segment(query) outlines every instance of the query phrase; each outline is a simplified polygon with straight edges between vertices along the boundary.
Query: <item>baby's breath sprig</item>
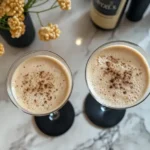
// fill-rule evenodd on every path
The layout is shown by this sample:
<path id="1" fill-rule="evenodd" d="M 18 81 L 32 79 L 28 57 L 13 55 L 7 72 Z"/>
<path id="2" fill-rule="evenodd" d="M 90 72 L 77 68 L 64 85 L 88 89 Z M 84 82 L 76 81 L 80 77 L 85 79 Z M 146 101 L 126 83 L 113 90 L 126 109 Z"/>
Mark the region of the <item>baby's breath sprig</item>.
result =
<path id="1" fill-rule="evenodd" d="M 60 32 L 61 32 L 59 28 L 58 29 L 58 25 L 52 24 L 47 24 L 49 25 L 45 27 L 41 27 L 39 31 L 39 34 L 40 40 L 44 41 L 48 41 L 51 40 L 56 39 L 60 36 Z"/>
<path id="2" fill-rule="evenodd" d="M 57 0 L 57 2 L 58 2 L 61 9 L 64 10 L 70 10 L 71 8 L 71 1 L 69 0 Z"/>
<path id="3" fill-rule="evenodd" d="M 1 57 L 4 53 L 5 52 L 4 47 L 2 43 L 0 43 L 0 55 Z"/>
<path id="4" fill-rule="evenodd" d="M 42 27 L 40 28 L 39 32 L 39 36 L 41 40 L 46 41 L 58 38 L 60 35 L 60 30 L 56 24 L 52 24 L 50 23 L 46 26 L 43 25 L 39 14 L 53 9 L 59 7 L 63 10 L 70 10 L 71 8 L 71 0 L 55 0 L 50 7 L 38 11 L 32 9 L 38 7 L 46 3 L 51 0 L 0 0 L 0 29 L 7 30 L 9 30 L 12 36 L 12 38 L 18 38 L 24 34 L 25 32 L 25 26 L 24 21 L 26 12 L 27 13 L 33 13 L 37 14 L 37 16 Z"/>

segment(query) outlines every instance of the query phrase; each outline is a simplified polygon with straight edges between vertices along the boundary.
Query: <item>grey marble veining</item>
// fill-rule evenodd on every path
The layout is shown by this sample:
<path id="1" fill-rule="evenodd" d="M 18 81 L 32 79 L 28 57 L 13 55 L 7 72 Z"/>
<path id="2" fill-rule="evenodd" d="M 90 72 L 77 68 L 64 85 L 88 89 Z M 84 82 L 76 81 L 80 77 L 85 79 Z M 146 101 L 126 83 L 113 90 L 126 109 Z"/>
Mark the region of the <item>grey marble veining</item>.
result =
<path id="1" fill-rule="evenodd" d="M 37 35 L 34 42 L 30 47 L 23 49 L 14 48 L 10 46 L 0 37 L 0 42 L 3 42 L 6 48 L 6 54 L 0 58 L 0 150 L 74 150 L 150 150 L 150 119 L 149 115 L 150 109 L 150 98 L 149 98 L 138 106 L 128 109 L 123 121 L 115 127 L 110 129 L 104 129 L 98 128 L 91 124 L 85 117 L 83 108 L 84 100 L 88 92 L 85 81 L 85 74 L 84 76 L 86 62 L 90 55 L 97 47 L 106 42 L 114 40 L 127 40 L 140 45 L 149 53 L 150 51 L 150 29 L 149 25 L 150 21 L 149 9 L 141 22 L 133 23 L 124 18 L 118 28 L 114 31 L 107 32 L 96 29 L 92 24 L 89 16 L 90 0 L 75 0 L 71 2 L 73 7 L 70 12 L 63 12 L 59 9 L 41 14 L 42 21 L 45 25 L 49 22 L 58 23 L 62 31 L 61 37 L 57 41 L 43 42 L 39 41 Z M 73 73 L 74 83 L 74 88 L 70 100 L 74 107 L 76 115 L 74 123 L 70 130 L 65 134 L 58 137 L 48 137 L 39 132 L 34 124 L 33 117 L 23 113 L 12 104 L 7 96 L 5 83 L 8 71 L 13 62 L 27 52 L 35 51 L 38 50 L 49 50 L 57 53 L 63 57 L 68 63 Z M 37 17 L 33 14 L 32 14 L 33 21 L 37 32 L 40 26 Z M 76 45 L 78 40 L 81 41 L 81 45 Z"/>

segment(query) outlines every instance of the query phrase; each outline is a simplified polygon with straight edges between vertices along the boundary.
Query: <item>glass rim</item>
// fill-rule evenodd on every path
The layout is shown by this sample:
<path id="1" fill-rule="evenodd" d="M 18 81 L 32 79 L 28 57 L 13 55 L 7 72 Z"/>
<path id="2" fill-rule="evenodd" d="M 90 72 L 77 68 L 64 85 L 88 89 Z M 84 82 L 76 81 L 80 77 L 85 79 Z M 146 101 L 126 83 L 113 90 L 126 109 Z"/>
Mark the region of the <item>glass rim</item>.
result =
<path id="1" fill-rule="evenodd" d="M 85 76 L 86 84 L 88 88 L 89 92 L 96 101 L 101 105 L 108 108 L 113 109 L 119 110 L 131 108 L 138 105 L 144 101 L 149 97 L 150 93 L 149 91 L 148 94 L 141 100 L 134 105 L 125 107 L 119 107 L 121 108 L 117 107 L 114 107 L 108 106 L 99 102 L 94 95 L 90 89 L 88 84 L 87 77 L 87 66 L 91 57 L 92 57 L 95 52 L 101 48 L 110 44 L 117 43 L 115 44 L 119 43 L 123 45 L 123 43 L 128 44 L 135 46 L 141 49 L 145 52 L 146 52 L 144 49 L 137 44 L 127 41 L 123 40 L 117 40 L 113 41 L 107 42 L 96 48 L 90 55 L 86 63 L 85 72 Z M 139 52 L 142 56 L 146 59 L 144 55 Z M 137 49 L 136 51 L 138 51 Z"/>
<path id="2" fill-rule="evenodd" d="M 6 86 L 7 94 L 9 98 L 12 103 L 13 104 L 19 109 L 25 113 L 30 115 L 37 116 L 45 116 L 56 111 L 59 111 L 68 101 L 72 93 L 73 89 L 74 82 L 73 81 L 73 76 L 70 68 L 68 64 L 65 60 L 65 59 L 61 57 L 61 56 L 54 52 L 47 50 L 36 50 L 38 51 L 34 51 L 28 52 L 22 55 L 13 62 L 9 69 L 8 74 L 7 72 L 6 84 L 5 84 Z M 47 113 L 41 114 L 39 114 L 33 113 L 23 108 L 17 101 L 14 97 L 13 98 L 15 99 L 15 103 L 12 99 L 12 94 L 11 96 L 9 90 L 11 90 L 9 86 L 10 86 L 9 80 L 10 78 L 12 79 L 13 74 L 19 65 L 23 62 L 23 58 L 24 58 L 33 54 L 39 53 L 41 52 L 50 53 L 55 55 L 59 58 L 64 61 L 64 62 L 63 66 L 64 64 L 66 65 L 66 69 L 67 69 L 70 75 L 71 83 L 71 85 L 69 93 L 65 101 L 63 103 L 62 102 L 58 108 Z M 12 75 L 11 72 L 11 71 L 13 71 Z M 28 59 L 28 58 L 24 60 L 24 61 Z M 17 62 L 22 61 L 19 63 Z M 58 60 L 58 61 L 62 62 L 59 60 Z M 43 55 L 45 54 L 40 54 Z M 57 59 L 56 57 L 55 59 Z M 15 66 L 16 65 L 18 66 Z"/>

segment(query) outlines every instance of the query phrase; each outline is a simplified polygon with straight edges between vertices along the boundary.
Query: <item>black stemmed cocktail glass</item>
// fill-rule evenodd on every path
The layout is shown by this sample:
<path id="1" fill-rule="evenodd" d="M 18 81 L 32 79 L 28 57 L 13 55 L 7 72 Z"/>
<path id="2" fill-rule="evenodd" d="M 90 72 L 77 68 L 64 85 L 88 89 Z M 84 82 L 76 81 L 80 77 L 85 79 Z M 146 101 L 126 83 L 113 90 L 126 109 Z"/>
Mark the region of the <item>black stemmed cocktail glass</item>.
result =
<path id="1" fill-rule="evenodd" d="M 96 98 L 96 97 L 90 88 L 90 86 L 88 83 L 87 72 L 87 68 L 89 61 L 95 52 L 100 51 L 101 51 L 105 48 L 112 46 L 126 46 L 130 47 L 134 49 L 144 56 L 144 57 L 147 62 L 149 68 L 150 64 L 150 60 L 148 55 L 147 54 L 142 48 L 135 44 L 125 41 L 113 41 L 115 42 L 110 42 L 105 44 L 101 46 L 93 52 L 88 61 L 86 67 L 85 76 L 88 88 L 89 88 L 90 94 L 89 93 L 85 100 L 85 113 L 90 121 L 96 125 L 100 127 L 108 128 L 117 125 L 123 118 L 125 114 L 127 108 L 129 108 L 129 107 L 113 108 L 109 106 L 103 105 L 105 104 L 100 104 Z M 149 85 L 148 88 L 142 99 L 134 104 L 135 105 L 129 106 L 132 107 L 136 105 L 137 105 L 143 101 L 149 96 L 150 90 Z"/>
<path id="2" fill-rule="evenodd" d="M 37 126 L 41 131 L 47 135 L 52 136 L 58 136 L 64 133 L 72 126 L 74 119 L 75 115 L 74 110 L 71 104 L 68 100 L 71 94 L 73 86 L 72 75 L 72 74 L 69 67 L 63 58 L 62 58 L 58 55 L 52 52 L 48 51 L 38 51 L 26 55 L 20 58 L 14 63 L 10 69 L 7 79 L 7 91 L 10 98 L 14 105 L 20 109 L 24 112 L 31 115 L 35 116 L 35 122 Z M 55 108 L 50 112 L 45 114 L 35 114 L 28 111 L 19 105 L 13 94 L 12 89 L 12 78 L 15 71 L 21 63 L 28 59 L 37 56 L 47 56 L 52 57 L 60 62 L 67 71 L 68 76 L 71 84 L 71 87 L 68 96 L 65 100 L 61 100 L 64 102 L 62 104 Z"/>

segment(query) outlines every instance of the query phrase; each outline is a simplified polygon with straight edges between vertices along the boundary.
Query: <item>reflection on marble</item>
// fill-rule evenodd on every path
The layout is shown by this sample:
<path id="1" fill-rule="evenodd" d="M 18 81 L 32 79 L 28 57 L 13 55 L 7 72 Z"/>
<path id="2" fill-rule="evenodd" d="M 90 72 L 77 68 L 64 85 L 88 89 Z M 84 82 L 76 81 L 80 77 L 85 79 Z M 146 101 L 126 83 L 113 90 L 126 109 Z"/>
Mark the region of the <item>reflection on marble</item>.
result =
<path id="1" fill-rule="evenodd" d="M 90 55 L 97 47 L 106 42 L 114 40 L 127 40 L 138 44 L 145 48 L 146 51 L 150 52 L 150 37 L 149 30 L 150 15 L 148 10 L 143 20 L 137 23 L 133 23 L 125 19 L 124 18 L 119 27 L 114 31 L 107 32 L 96 29 L 92 24 L 89 16 L 90 0 L 73 0 L 73 9 L 69 12 L 63 12 L 59 9 L 41 14 L 42 22 L 47 23 L 50 21 L 54 23 L 58 23 L 62 31 L 62 35 L 58 40 L 45 43 L 40 41 L 36 38 L 34 42 L 30 47 L 23 49 L 14 48 L 10 46 L 0 37 L 0 42 L 3 42 L 6 48 L 6 54 L 0 58 L 0 121 L 0 150 L 77 150 L 149 150 L 150 144 L 150 120 L 149 116 L 150 108 L 150 98 L 141 104 L 133 108 L 128 109 L 124 119 L 118 126 L 110 129 L 102 129 L 96 127 L 86 120 L 83 109 L 84 100 L 88 92 L 85 81 L 84 74 L 86 62 Z M 70 100 L 74 106 L 76 115 L 74 123 L 70 130 L 64 135 L 57 137 L 48 137 L 42 134 L 37 130 L 32 117 L 18 110 L 10 101 L 7 95 L 5 83 L 8 71 L 11 65 L 14 61 L 25 53 L 38 50 L 49 50 L 57 53 L 63 57 L 67 61 L 73 72 L 74 84 L 74 88 Z M 34 14 L 32 14 L 33 21 L 36 29 L 40 27 L 38 20 Z"/>

